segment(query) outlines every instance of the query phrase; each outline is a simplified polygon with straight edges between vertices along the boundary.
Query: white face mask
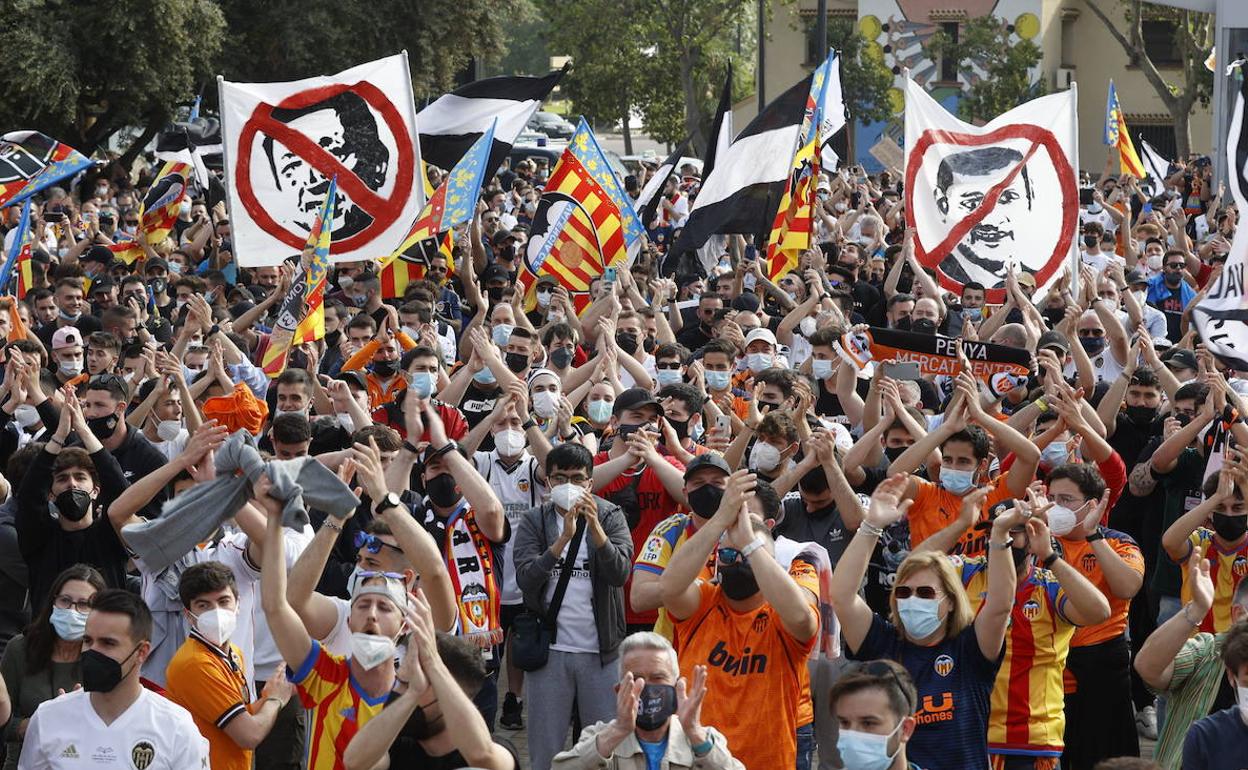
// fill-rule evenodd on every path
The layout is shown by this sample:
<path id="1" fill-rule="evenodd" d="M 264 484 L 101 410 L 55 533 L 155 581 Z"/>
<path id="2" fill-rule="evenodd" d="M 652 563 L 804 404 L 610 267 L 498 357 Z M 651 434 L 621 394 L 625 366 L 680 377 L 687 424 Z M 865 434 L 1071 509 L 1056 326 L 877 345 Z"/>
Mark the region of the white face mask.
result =
<path id="1" fill-rule="evenodd" d="M 759 440 L 754 444 L 749 457 L 749 467 L 754 470 L 769 473 L 779 467 L 781 460 L 781 451 L 767 442 Z"/>
<path id="2" fill-rule="evenodd" d="M 495 443 L 497 449 L 502 456 L 514 457 L 520 454 L 524 449 L 527 442 L 524 434 L 520 431 L 512 429 L 507 429 L 494 435 Z"/>
<path id="3" fill-rule="evenodd" d="M 215 608 L 196 616 L 192 616 L 195 620 L 195 625 L 198 632 L 214 645 L 222 646 L 229 640 L 237 625 L 237 612 L 220 608 Z"/>
<path id="4" fill-rule="evenodd" d="M 817 328 L 817 322 L 815 318 L 810 316 L 807 316 L 800 321 L 799 328 L 802 335 L 808 338 L 816 332 Z"/>
<path id="5" fill-rule="evenodd" d="M 156 427 L 156 432 L 161 441 L 167 442 L 172 441 L 180 435 L 183 429 L 182 422 L 178 420 L 161 420 Z"/>
<path id="6" fill-rule="evenodd" d="M 747 365 L 750 370 L 756 373 L 772 367 L 774 356 L 770 353 L 752 353 L 747 355 Z"/>
<path id="7" fill-rule="evenodd" d="M 533 410 L 536 415 L 544 419 L 548 419 L 556 413 L 559 403 L 560 394 L 553 391 L 541 391 L 533 394 L 532 399 Z"/>
<path id="8" fill-rule="evenodd" d="M 36 408 L 27 404 L 19 404 L 14 411 L 14 418 L 19 425 L 24 429 L 32 427 L 40 421 L 40 417 Z"/>
<path id="9" fill-rule="evenodd" d="M 340 413 L 335 416 L 337 420 L 343 428 L 350 432 L 354 432 L 355 428 L 353 419 L 350 414 Z"/>
<path id="10" fill-rule="evenodd" d="M 1248 687 L 1242 686 L 1238 686 L 1236 689 L 1238 706 L 1243 723 L 1248 724 Z"/>
<path id="11" fill-rule="evenodd" d="M 80 360 L 72 360 L 70 361 L 61 361 L 58 366 L 61 373 L 71 377 L 78 376 L 82 371 L 84 363 Z"/>
<path id="12" fill-rule="evenodd" d="M 555 486 L 550 492 L 550 500 L 558 509 L 566 511 L 571 509 L 581 497 L 584 491 L 583 487 L 570 483 L 566 483 Z"/>
<path id="13" fill-rule="evenodd" d="M 829 359 L 812 359 L 811 364 L 812 374 L 819 379 L 828 379 L 832 374 L 835 362 Z"/>
<path id="14" fill-rule="evenodd" d="M 396 646 L 394 641 L 388 637 L 358 632 L 351 634 L 350 643 L 350 654 L 365 670 L 372 670 L 388 659 L 393 659 L 395 654 Z"/>
<path id="15" fill-rule="evenodd" d="M 1074 529 L 1078 522 L 1075 511 L 1064 506 L 1055 504 L 1048 510 L 1048 525 L 1051 532 L 1054 536 L 1063 537 Z"/>

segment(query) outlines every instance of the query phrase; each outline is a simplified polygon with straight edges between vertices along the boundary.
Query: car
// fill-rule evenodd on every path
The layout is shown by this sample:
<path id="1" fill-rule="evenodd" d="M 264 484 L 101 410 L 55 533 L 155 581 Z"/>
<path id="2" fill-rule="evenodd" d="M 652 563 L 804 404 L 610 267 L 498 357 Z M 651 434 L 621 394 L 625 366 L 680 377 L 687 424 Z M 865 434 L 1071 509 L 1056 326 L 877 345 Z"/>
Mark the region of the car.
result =
<path id="1" fill-rule="evenodd" d="M 565 139 L 570 139 L 576 131 L 576 126 L 560 116 L 549 112 L 537 111 L 525 126 L 531 130 L 542 133 L 552 138 Z"/>
<path id="2" fill-rule="evenodd" d="M 566 143 L 561 142 L 557 143 L 552 142 L 542 146 L 535 144 L 514 144 L 509 154 L 510 168 L 514 169 L 520 161 L 528 159 L 536 162 L 540 160 L 544 162 L 548 171 L 552 171 L 563 153 Z M 618 154 L 610 150 L 603 150 L 603 155 L 616 175 L 622 187 L 624 177 L 630 173 Z"/>

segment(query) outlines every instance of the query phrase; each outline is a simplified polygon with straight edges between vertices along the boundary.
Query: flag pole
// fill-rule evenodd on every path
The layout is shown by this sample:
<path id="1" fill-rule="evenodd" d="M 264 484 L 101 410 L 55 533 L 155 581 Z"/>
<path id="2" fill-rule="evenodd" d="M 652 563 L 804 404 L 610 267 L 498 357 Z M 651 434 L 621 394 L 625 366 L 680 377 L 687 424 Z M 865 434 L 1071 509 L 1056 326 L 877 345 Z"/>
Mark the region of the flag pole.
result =
<path id="1" fill-rule="evenodd" d="M 1079 163 L 1079 143 L 1078 107 L 1077 82 L 1072 80 L 1070 84 L 1070 90 L 1072 94 L 1072 106 L 1071 110 L 1073 153 L 1077 167 Z M 1079 289 L 1078 285 L 1080 264 L 1079 243 L 1077 238 L 1073 242 L 1070 268 L 1071 274 L 1071 288 L 1072 296 L 1079 296 Z"/>

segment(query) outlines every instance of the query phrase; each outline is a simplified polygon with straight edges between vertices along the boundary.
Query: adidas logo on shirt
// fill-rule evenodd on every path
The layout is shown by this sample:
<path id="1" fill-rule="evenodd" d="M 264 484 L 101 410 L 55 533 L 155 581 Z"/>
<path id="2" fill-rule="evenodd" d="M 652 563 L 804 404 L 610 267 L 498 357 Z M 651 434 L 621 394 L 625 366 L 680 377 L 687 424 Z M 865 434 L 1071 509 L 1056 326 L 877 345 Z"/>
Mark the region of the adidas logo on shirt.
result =
<path id="1" fill-rule="evenodd" d="M 71 744 L 64 749 L 60 755 L 61 758 L 68 759 L 76 759 L 80 758 L 75 746 Z"/>

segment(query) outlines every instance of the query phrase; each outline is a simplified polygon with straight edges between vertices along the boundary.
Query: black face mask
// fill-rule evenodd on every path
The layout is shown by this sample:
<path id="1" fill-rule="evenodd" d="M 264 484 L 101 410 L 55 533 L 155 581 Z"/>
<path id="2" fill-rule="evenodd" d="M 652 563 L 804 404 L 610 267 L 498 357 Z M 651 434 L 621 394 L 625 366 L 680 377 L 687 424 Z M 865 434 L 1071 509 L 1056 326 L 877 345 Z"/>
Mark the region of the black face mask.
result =
<path id="1" fill-rule="evenodd" d="M 89 492 L 78 489 L 68 489 L 58 495 L 53 502 L 60 517 L 72 522 L 77 522 L 83 519 L 91 507 L 92 499 Z"/>
<path id="2" fill-rule="evenodd" d="M 896 461 L 909 447 L 884 447 L 883 452 L 890 462 Z"/>
<path id="3" fill-rule="evenodd" d="M 1239 540 L 1248 530 L 1248 516 L 1234 516 L 1215 512 L 1212 516 L 1213 527 L 1216 534 L 1225 540 L 1232 541 Z"/>
<path id="4" fill-rule="evenodd" d="M 516 353 L 506 353 L 504 356 L 504 362 L 510 371 L 517 374 L 524 371 L 529 365 L 530 359 L 526 354 Z"/>
<path id="5" fill-rule="evenodd" d="M 1011 553 L 1014 567 L 1016 572 L 1024 565 L 1029 554 L 1025 548 L 1015 548 L 1011 547 Z"/>
<path id="6" fill-rule="evenodd" d="M 166 279 L 156 278 L 151 280 L 150 285 L 154 294 L 160 294 L 164 293 L 167 287 Z"/>
<path id="7" fill-rule="evenodd" d="M 449 473 L 444 473 L 425 481 L 426 492 L 431 502 L 439 507 L 448 508 L 458 503 L 462 496 L 457 487 L 454 477 Z"/>
<path id="8" fill-rule="evenodd" d="M 777 410 L 780 406 L 778 403 L 773 403 L 760 400 L 758 402 L 758 408 L 760 412 L 773 411 Z"/>
<path id="9" fill-rule="evenodd" d="M 324 339 L 326 343 L 327 348 L 337 348 L 341 340 L 341 331 L 334 331 L 332 332 L 326 332 Z"/>
<path id="10" fill-rule="evenodd" d="M 95 650 L 88 650 L 82 653 L 80 659 L 83 690 L 87 692 L 98 692 L 107 693 L 115 689 L 124 677 L 122 664 L 130 659 L 138 649 L 137 645 L 123 661 L 119 662 L 108 656 Z"/>
<path id="11" fill-rule="evenodd" d="M 498 259 L 507 261 L 509 262 L 515 259 L 516 253 L 516 248 L 513 242 L 498 249 L 497 252 Z"/>
<path id="12" fill-rule="evenodd" d="M 380 377 L 392 377 L 398 370 L 398 361 L 374 361 L 370 367 L 372 372 Z"/>
<path id="13" fill-rule="evenodd" d="M 648 353 L 653 353 L 653 352 L 657 346 L 657 342 L 655 338 L 647 336 L 643 339 L 643 350 Z"/>
<path id="14" fill-rule="evenodd" d="M 809 518 L 822 520 L 828 518 L 835 512 L 836 508 L 835 502 L 817 509 L 807 509 L 806 513 Z"/>
<path id="15" fill-rule="evenodd" d="M 666 725 L 676 710 L 676 689 L 673 685 L 657 684 L 645 684 L 639 697 L 638 710 L 635 723 L 638 728 L 645 730 L 655 730 Z"/>
<path id="16" fill-rule="evenodd" d="M 88 427 L 94 436 L 101 441 L 105 441 L 113 436 L 120 422 L 119 418 L 114 413 L 103 417 L 89 418 L 86 421 Z"/>
<path id="17" fill-rule="evenodd" d="M 574 356 L 574 348 L 568 347 L 561 347 L 551 351 L 550 355 L 551 363 L 557 368 L 562 369 L 570 366 Z"/>
<path id="18" fill-rule="evenodd" d="M 616 341 L 619 347 L 625 352 L 629 354 L 635 353 L 638 348 L 638 340 L 636 335 L 631 333 L 618 333 L 616 336 Z"/>
<path id="19" fill-rule="evenodd" d="M 1145 428 L 1151 425 L 1158 413 L 1158 408 L 1154 407 L 1140 406 L 1127 406 L 1125 412 L 1127 418 L 1130 422 L 1138 427 Z"/>
<path id="20" fill-rule="evenodd" d="M 505 289 L 502 287 L 491 287 L 486 289 L 487 296 L 488 296 L 492 303 L 498 303 L 503 300 Z"/>
<path id="21" fill-rule="evenodd" d="M 895 330 L 910 331 L 912 323 L 910 316 L 904 316 L 898 319 L 894 325 Z"/>
<path id="22" fill-rule="evenodd" d="M 1173 288 L 1178 287 L 1182 281 L 1182 273 L 1174 273 L 1166 272 L 1163 279 L 1166 286 Z"/>
<path id="23" fill-rule="evenodd" d="M 678 439 L 683 440 L 688 436 L 689 420 L 679 421 L 668 417 L 667 421 L 672 427 Z"/>
<path id="24" fill-rule="evenodd" d="M 929 335 L 935 335 L 937 331 L 937 324 L 929 319 L 920 319 L 911 321 L 911 331 L 915 333 Z"/>
<path id="25" fill-rule="evenodd" d="M 1048 307 L 1040 313 L 1048 323 L 1050 327 L 1055 327 L 1065 318 L 1065 307 L 1053 309 Z"/>
<path id="26" fill-rule="evenodd" d="M 1184 413 L 1174 413 L 1173 416 L 1177 423 L 1181 426 L 1185 426 L 1190 423 L 1193 418 L 1191 415 Z"/>
<path id="27" fill-rule="evenodd" d="M 410 716 L 404 731 L 408 735 L 417 740 L 428 740 L 444 732 L 446 728 L 444 715 L 439 715 L 431 719 L 426 716 L 423 708 L 418 706 Z"/>
<path id="28" fill-rule="evenodd" d="M 739 563 L 719 566 L 720 586 L 726 596 L 730 599 L 738 601 L 747 599 L 758 593 L 760 589 L 750 567 Z"/>
<path id="29" fill-rule="evenodd" d="M 689 506 L 694 514 L 704 519 L 711 519 L 718 509 L 722 501 L 724 490 L 708 483 L 690 492 L 687 496 Z"/>

